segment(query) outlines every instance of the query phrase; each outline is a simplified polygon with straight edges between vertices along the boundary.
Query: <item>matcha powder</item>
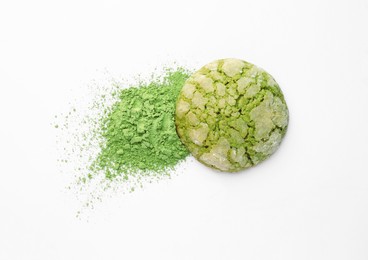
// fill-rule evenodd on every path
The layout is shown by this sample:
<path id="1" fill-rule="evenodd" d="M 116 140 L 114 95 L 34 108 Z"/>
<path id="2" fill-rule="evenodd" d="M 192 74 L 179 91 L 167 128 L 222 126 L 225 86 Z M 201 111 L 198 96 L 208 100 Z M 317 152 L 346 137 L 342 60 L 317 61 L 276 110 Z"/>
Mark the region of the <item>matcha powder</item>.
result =
<path id="1" fill-rule="evenodd" d="M 53 125 L 58 131 L 59 162 L 61 171 L 68 174 L 75 173 L 69 188 L 76 192 L 79 199 L 85 207 L 93 207 L 94 202 L 115 194 L 115 192 L 124 193 L 131 192 L 147 183 L 155 182 L 169 177 L 180 169 L 176 166 L 187 157 L 189 153 L 178 137 L 175 124 L 175 110 L 177 98 L 182 87 L 189 76 L 188 72 L 180 67 L 175 69 L 167 69 L 162 73 L 154 75 L 147 81 L 135 80 L 140 83 L 134 85 L 115 81 L 114 79 L 101 83 L 99 79 L 90 87 L 91 92 L 83 99 L 75 100 L 70 112 L 56 117 Z"/>
<path id="2" fill-rule="evenodd" d="M 113 106 L 102 121 L 102 136 L 104 141 L 102 145 L 100 153 L 92 166 L 93 171 L 99 170 L 102 171 L 107 179 L 113 179 L 119 175 L 128 180 L 131 175 L 140 174 L 157 175 L 168 174 L 171 169 L 188 155 L 188 152 L 181 142 L 176 133 L 174 117 L 176 100 L 181 89 L 188 75 L 182 70 L 168 72 L 162 81 L 154 81 L 148 84 L 122 90 L 119 94 L 118 100 Z"/>

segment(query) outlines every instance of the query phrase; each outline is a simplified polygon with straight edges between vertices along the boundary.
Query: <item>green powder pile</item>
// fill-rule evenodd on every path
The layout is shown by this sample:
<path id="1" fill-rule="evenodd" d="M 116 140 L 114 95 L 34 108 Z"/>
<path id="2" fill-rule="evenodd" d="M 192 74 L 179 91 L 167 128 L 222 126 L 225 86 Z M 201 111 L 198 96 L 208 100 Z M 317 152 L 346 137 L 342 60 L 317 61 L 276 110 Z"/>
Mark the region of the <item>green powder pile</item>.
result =
<path id="1" fill-rule="evenodd" d="M 156 175 L 168 174 L 170 169 L 172 169 L 189 154 L 181 142 L 177 135 L 174 121 L 176 100 L 181 89 L 188 75 L 184 70 L 177 70 L 175 71 L 168 71 L 162 81 L 156 80 L 152 82 L 135 87 L 124 89 L 117 93 L 118 100 L 107 114 L 102 120 L 102 136 L 104 141 L 101 147 L 101 151 L 92 166 L 93 172 L 102 171 L 107 179 L 113 179 L 120 175 L 127 180 L 133 175 L 139 174 Z"/>
<path id="2" fill-rule="evenodd" d="M 159 181 L 169 178 L 180 170 L 180 163 L 190 154 L 177 136 L 175 122 L 175 110 L 177 97 L 184 83 L 189 77 L 189 72 L 181 68 L 169 68 L 161 72 L 157 72 L 148 79 L 134 79 L 135 85 L 131 81 L 119 81 L 114 78 L 106 79 L 106 74 L 90 84 L 89 90 L 83 98 L 78 98 L 70 103 L 70 111 L 56 116 L 52 125 L 56 128 L 60 171 L 70 176 L 71 180 L 68 188 L 76 193 L 78 199 L 81 203 L 83 211 L 94 207 L 96 201 L 119 194 L 129 193 L 150 183 Z"/>

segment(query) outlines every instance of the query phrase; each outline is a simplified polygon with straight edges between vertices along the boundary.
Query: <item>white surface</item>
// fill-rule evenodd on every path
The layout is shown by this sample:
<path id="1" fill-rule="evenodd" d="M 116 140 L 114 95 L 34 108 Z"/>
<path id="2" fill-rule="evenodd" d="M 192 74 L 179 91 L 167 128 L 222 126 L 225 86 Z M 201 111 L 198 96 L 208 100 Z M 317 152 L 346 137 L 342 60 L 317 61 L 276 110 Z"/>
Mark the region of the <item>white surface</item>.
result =
<path id="1" fill-rule="evenodd" d="M 0 6 L 0 179 L 0 259 L 90 259 L 253 259 L 325 259 L 368 260 L 368 168 L 367 164 L 368 102 L 368 1 L 285 1 L 148 1 L 1 1 Z M 149 73 L 154 67 L 174 61 L 196 68 L 217 58 L 236 57 L 255 63 L 273 75 L 283 89 L 290 111 L 291 120 L 288 133 L 279 151 L 267 162 L 240 174 L 215 173 L 196 162 L 190 163 L 185 173 L 128 196 L 118 196 L 99 205 L 89 216 L 89 222 L 75 218 L 76 204 L 75 197 L 64 190 L 68 177 L 57 172 L 54 130 L 50 124 L 54 115 L 67 110 L 69 101 L 82 98 L 83 88 L 96 76 L 96 70 L 106 69 L 115 75 L 133 75 L 140 72 Z"/>

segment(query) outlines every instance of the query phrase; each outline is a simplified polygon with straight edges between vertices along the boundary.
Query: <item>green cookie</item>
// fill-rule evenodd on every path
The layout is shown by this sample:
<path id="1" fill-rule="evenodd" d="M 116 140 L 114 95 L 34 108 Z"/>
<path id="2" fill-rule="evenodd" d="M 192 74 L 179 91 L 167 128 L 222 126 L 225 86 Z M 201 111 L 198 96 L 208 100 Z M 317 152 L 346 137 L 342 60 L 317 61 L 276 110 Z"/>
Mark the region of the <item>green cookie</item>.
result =
<path id="1" fill-rule="evenodd" d="M 262 69 L 250 63 L 236 59 L 223 59 L 209 63 L 193 74 L 185 83 L 179 95 L 176 106 L 176 122 L 177 132 L 181 140 L 186 146 L 193 156 L 206 165 L 222 171 L 233 172 L 248 168 L 261 162 L 266 159 L 277 150 L 286 132 L 288 123 L 288 109 L 281 90 L 271 75 Z"/>

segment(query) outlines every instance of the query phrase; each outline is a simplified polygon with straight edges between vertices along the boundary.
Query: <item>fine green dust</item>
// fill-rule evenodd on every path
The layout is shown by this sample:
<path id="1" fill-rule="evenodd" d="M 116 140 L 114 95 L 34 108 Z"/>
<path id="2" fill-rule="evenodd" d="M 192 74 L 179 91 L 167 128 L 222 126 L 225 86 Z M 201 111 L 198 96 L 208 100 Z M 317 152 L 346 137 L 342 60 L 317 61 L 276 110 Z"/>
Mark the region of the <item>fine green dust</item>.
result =
<path id="1" fill-rule="evenodd" d="M 188 76 L 182 69 L 175 71 L 168 71 L 163 81 L 155 81 L 135 87 L 122 90 L 119 94 L 117 102 L 113 105 L 111 109 L 101 121 L 103 143 L 101 146 L 101 151 L 96 159 L 91 166 L 92 173 L 97 173 L 101 171 L 105 176 L 105 178 L 111 180 L 120 176 L 127 180 L 134 175 L 154 175 L 158 176 L 168 174 L 173 167 L 187 156 L 188 152 L 181 142 L 176 133 L 174 118 L 175 114 L 175 105 L 178 94 Z"/>
<path id="2" fill-rule="evenodd" d="M 55 118 L 52 126 L 57 132 L 58 138 L 59 162 L 62 172 L 66 173 L 74 179 L 68 188 L 76 191 L 79 199 L 83 204 L 83 208 L 93 208 L 94 202 L 98 201 L 107 196 L 112 196 L 117 193 L 129 193 L 142 187 L 146 184 L 169 178 L 172 174 L 177 172 L 177 167 L 190 154 L 177 136 L 175 122 L 175 112 L 176 100 L 184 83 L 191 73 L 182 68 L 170 68 L 161 73 L 156 73 L 147 80 L 138 79 L 133 84 L 126 81 L 118 81 L 113 79 L 103 83 L 97 81 L 90 85 L 90 92 L 91 100 L 85 102 L 86 97 L 74 101 L 69 111 Z"/>

